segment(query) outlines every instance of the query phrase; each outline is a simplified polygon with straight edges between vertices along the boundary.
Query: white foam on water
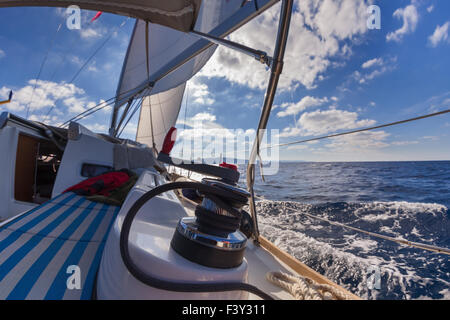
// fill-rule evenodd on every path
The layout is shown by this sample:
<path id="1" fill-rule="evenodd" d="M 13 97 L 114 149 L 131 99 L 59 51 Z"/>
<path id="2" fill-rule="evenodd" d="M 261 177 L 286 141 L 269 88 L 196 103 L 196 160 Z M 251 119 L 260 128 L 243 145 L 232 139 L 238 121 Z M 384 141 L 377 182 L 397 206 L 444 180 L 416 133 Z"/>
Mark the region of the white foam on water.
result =
<path id="1" fill-rule="evenodd" d="M 412 229 L 411 234 L 412 234 L 418 237 L 423 237 L 423 235 L 418 231 L 416 227 L 412 227 L 414 228 Z"/>
<path id="2" fill-rule="evenodd" d="M 374 240 L 365 239 L 359 238 L 357 234 L 353 235 L 346 235 L 342 236 L 347 240 L 347 243 L 351 243 L 352 248 L 358 248 L 363 253 L 368 253 L 373 250 L 378 246 L 378 242 Z"/>
<path id="3" fill-rule="evenodd" d="M 320 273 L 354 293 L 366 299 L 376 299 L 381 296 L 386 296 L 404 299 L 416 298 L 410 292 L 410 288 L 414 287 L 425 288 L 437 280 L 420 276 L 414 266 L 408 263 L 409 254 L 403 254 L 404 246 L 390 252 L 382 251 L 382 256 L 378 255 L 380 251 L 378 240 L 359 234 L 337 233 L 331 238 L 322 237 L 314 238 L 305 234 L 313 232 L 337 232 L 327 224 L 307 217 L 303 213 L 316 214 L 323 218 L 336 221 L 333 210 L 318 211 L 313 205 L 286 201 L 272 201 L 265 200 L 257 202 L 258 219 L 261 233 L 276 245 Z M 402 230 L 401 221 L 407 219 L 415 221 L 413 215 L 426 213 L 434 217 L 439 217 L 446 213 L 447 209 L 444 205 L 400 202 L 375 202 L 373 203 L 351 204 L 347 207 L 338 207 L 345 214 L 354 215 L 354 220 L 377 225 L 380 231 L 399 237 L 403 236 L 394 230 Z M 383 287 L 381 291 L 368 289 L 367 283 L 368 271 L 373 266 L 378 267 L 381 274 Z M 420 231 L 415 227 L 411 227 L 409 233 L 418 237 L 422 236 Z M 424 267 L 428 263 L 428 259 L 423 259 Z M 428 298 L 423 293 L 419 298 Z M 388 224 L 380 226 L 380 222 Z M 352 221 L 344 223 L 351 225 Z M 449 295 L 446 290 L 443 295 Z M 320 209 L 327 208 L 321 205 Z M 419 261 L 421 256 L 417 254 Z"/>
<path id="4" fill-rule="evenodd" d="M 442 296 L 443 294 L 443 298 L 441 299 L 446 300 L 450 300 L 450 291 L 449 289 L 445 289 L 439 292 Z"/>
<path id="5" fill-rule="evenodd" d="M 363 206 L 355 211 L 355 214 L 362 216 L 361 219 L 373 222 L 375 221 L 384 220 L 395 219 L 407 217 L 409 218 L 412 215 L 425 212 L 434 215 L 441 213 L 447 212 L 447 207 L 443 205 L 434 203 L 430 204 L 426 203 L 413 203 L 402 201 L 393 202 L 376 202 L 364 203 Z M 366 211 L 376 211 L 376 214 L 368 214 L 362 215 Z"/>

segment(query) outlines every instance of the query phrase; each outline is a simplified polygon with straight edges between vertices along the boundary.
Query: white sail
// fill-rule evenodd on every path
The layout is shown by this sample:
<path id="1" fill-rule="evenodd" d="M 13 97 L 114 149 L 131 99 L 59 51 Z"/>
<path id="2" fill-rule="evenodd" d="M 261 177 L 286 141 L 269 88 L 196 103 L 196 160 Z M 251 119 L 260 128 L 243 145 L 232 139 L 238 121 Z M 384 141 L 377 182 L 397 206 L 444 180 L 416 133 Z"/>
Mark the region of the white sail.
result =
<path id="1" fill-rule="evenodd" d="M 146 32 L 146 21 L 137 20 L 127 53 L 116 93 L 117 97 L 115 107 L 117 109 L 146 88 L 152 87 L 150 93 L 147 89 L 144 94 L 154 94 L 165 91 L 178 86 L 187 81 L 201 69 L 215 51 L 215 45 L 211 46 L 210 42 L 192 34 L 173 29 L 159 24 L 148 23 L 148 32 Z M 228 34 L 243 24 L 273 5 L 279 0 L 255 0 L 251 1 L 235 0 L 210 0 L 202 2 L 193 30 L 221 37 Z"/>
<path id="2" fill-rule="evenodd" d="M 146 23 L 141 20 L 137 20 L 124 63 L 117 91 L 117 97 L 116 106 L 120 106 L 127 101 L 130 92 L 144 83 L 148 78 L 156 75 L 160 68 L 172 60 L 182 51 L 193 43 L 199 39 L 196 37 L 179 31 L 155 24 L 149 24 L 148 37 L 148 62 L 147 62 L 146 39 Z M 155 94 L 161 92 L 166 91 L 179 85 L 185 82 L 203 67 L 203 65 L 207 62 L 214 52 L 216 46 L 212 46 L 186 63 L 176 71 L 157 82 L 151 90 L 151 94 Z M 147 64 L 149 69 L 147 74 Z"/>
<path id="3" fill-rule="evenodd" d="M 140 112 L 139 121 L 136 138 L 136 141 L 147 145 L 151 148 L 154 144 L 157 150 L 160 151 L 166 134 L 171 127 L 174 126 L 177 120 L 181 105 L 185 88 L 185 82 L 177 87 L 171 89 L 167 91 L 146 97 L 143 100 Z"/>
<path id="4" fill-rule="evenodd" d="M 156 149 L 160 150 L 165 136 L 168 131 L 176 122 L 180 108 L 184 91 L 185 83 L 203 67 L 215 51 L 217 45 L 211 45 L 207 40 L 201 39 L 194 35 L 153 23 L 149 23 L 137 19 L 131 38 L 122 69 L 116 95 L 116 101 L 112 117 L 112 129 L 116 124 L 118 109 L 132 97 L 138 98 L 144 96 L 138 126 L 136 140 L 152 147 L 155 142 Z M 261 0 L 252 2 L 239 0 L 210 0 L 202 2 L 195 25 L 194 30 L 217 36 L 224 36 L 274 4 L 279 0 Z"/>

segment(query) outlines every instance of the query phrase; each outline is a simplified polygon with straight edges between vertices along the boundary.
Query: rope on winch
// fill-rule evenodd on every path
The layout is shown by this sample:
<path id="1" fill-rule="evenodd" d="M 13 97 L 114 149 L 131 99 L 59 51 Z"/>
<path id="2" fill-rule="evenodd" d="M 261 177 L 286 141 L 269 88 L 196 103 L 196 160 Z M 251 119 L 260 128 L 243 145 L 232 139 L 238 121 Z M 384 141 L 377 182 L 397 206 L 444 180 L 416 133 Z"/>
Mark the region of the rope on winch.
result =
<path id="1" fill-rule="evenodd" d="M 270 282 L 284 289 L 292 295 L 297 300 L 350 300 L 354 299 L 350 295 L 334 286 L 326 284 L 320 284 L 307 277 L 301 276 L 296 276 L 280 272 L 268 272 L 266 275 L 266 279 Z"/>

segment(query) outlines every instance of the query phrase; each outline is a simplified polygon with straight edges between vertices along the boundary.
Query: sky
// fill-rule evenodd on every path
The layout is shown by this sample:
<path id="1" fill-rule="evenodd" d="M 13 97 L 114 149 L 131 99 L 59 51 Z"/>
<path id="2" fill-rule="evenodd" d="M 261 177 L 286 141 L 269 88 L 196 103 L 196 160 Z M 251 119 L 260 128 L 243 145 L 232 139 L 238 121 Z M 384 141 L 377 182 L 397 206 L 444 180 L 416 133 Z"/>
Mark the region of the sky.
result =
<path id="1" fill-rule="evenodd" d="M 411 118 L 450 108 L 450 1 L 444 0 L 295 0 L 284 65 L 268 126 L 267 143 L 284 143 Z M 65 24 L 67 16 L 64 9 L 46 8 L 1 8 L 0 14 L 0 99 L 6 98 L 11 88 L 15 93 L 12 103 L 1 105 L 2 109 L 30 119 L 60 124 L 82 111 L 114 96 L 133 25 L 133 19 L 105 13 L 96 21 L 89 22 L 96 12 L 82 11 L 81 30 L 69 30 Z M 270 71 L 266 67 L 250 57 L 220 46 L 204 68 L 188 82 L 177 125 L 178 141 L 173 153 L 180 154 L 184 140 L 190 136 L 200 120 L 205 133 L 227 135 L 235 139 L 241 135 L 252 136 L 257 126 Z M 279 148 L 278 153 L 280 160 L 297 161 L 389 161 L 450 160 L 450 114 L 403 125 L 331 139 Z M 229 36 L 231 40 L 272 54 L 278 23 L 279 3 Z M 96 132 L 108 132 L 111 109 L 106 108 L 80 122 Z M 369 15 L 366 10 L 370 4 L 380 7 L 380 29 L 368 28 Z M 136 116 L 124 130 L 123 137 L 134 138 L 137 125 Z M 206 141 L 202 146 L 204 158 L 210 155 Z M 248 148 L 249 140 L 237 148 Z M 87 59 L 96 51 L 95 56 L 86 63 Z"/>

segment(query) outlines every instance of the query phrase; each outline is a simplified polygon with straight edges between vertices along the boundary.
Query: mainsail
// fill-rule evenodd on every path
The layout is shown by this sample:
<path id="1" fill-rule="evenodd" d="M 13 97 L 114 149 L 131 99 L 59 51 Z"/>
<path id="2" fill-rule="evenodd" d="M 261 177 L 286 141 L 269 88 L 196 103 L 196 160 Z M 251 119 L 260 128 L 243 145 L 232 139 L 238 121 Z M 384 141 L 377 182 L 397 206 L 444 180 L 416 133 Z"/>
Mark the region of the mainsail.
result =
<path id="1" fill-rule="evenodd" d="M 128 102 L 130 98 L 151 90 L 151 94 L 165 91 L 180 85 L 188 80 L 200 70 L 214 52 L 214 46 L 210 41 L 200 38 L 191 32 L 183 32 L 158 24 L 138 20 L 136 23 L 117 91 L 116 109 Z M 218 37 L 224 37 L 273 5 L 280 0 L 209 0 L 202 3 L 192 30 Z"/>
<path id="2" fill-rule="evenodd" d="M 155 146 L 156 150 L 160 151 L 162 147 L 165 136 L 170 128 L 175 125 L 178 117 L 185 88 L 185 82 L 182 85 L 161 93 L 145 97 L 142 103 L 136 137 L 136 141 L 147 145 L 151 147 Z"/>
<path id="3" fill-rule="evenodd" d="M 138 19 L 135 25 L 123 66 L 116 94 L 117 96 L 111 123 L 111 128 L 115 127 L 119 108 L 129 101 L 130 97 L 139 98 L 144 97 L 137 132 L 136 140 L 160 150 L 164 138 L 168 130 L 175 124 L 181 104 L 186 82 L 200 70 L 210 58 L 216 49 L 216 45 L 195 35 Z M 209 0 L 202 2 L 196 21 L 194 30 L 204 33 L 223 36 L 237 28 L 244 23 L 274 4 L 277 0 L 268 1 L 262 0 L 252 3 L 240 0 Z"/>
<path id="4" fill-rule="evenodd" d="M 148 24 L 148 32 L 146 31 L 147 25 L 145 21 L 137 19 L 122 70 L 121 76 L 117 90 L 116 109 L 129 100 L 129 93 L 134 92 L 135 88 L 140 88 L 143 83 L 147 83 L 148 79 L 155 77 L 161 67 L 169 63 L 186 48 L 196 42 L 198 38 L 192 35 L 152 23 Z M 209 59 L 214 52 L 216 46 L 211 46 L 200 54 L 195 57 L 184 64 L 178 69 L 154 84 L 151 89 L 151 94 L 163 92 L 180 85 L 185 82 L 200 70 Z M 148 43 L 148 50 L 145 48 Z"/>
<path id="5" fill-rule="evenodd" d="M 187 47 L 199 39 L 194 36 L 159 25 L 145 22 L 137 19 L 131 38 L 127 53 L 124 62 L 117 90 L 117 97 L 113 114 L 111 128 L 115 126 L 117 111 L 126 100 L 121 98 L 121 93 L 132 91 L 157 72 L 159 67 L 166 64 Z M 136 137 L 136 141 L 143 143 L 160 150 L 165 136 L 168 130 L 175 125 L 182 102 L 186 81 L 200 70 L 213 54 L 217 46 L 213 45 L 186 63 L 177 70 L 159 81 L 152 86 L 134 98 L 143 98 Z"/>

